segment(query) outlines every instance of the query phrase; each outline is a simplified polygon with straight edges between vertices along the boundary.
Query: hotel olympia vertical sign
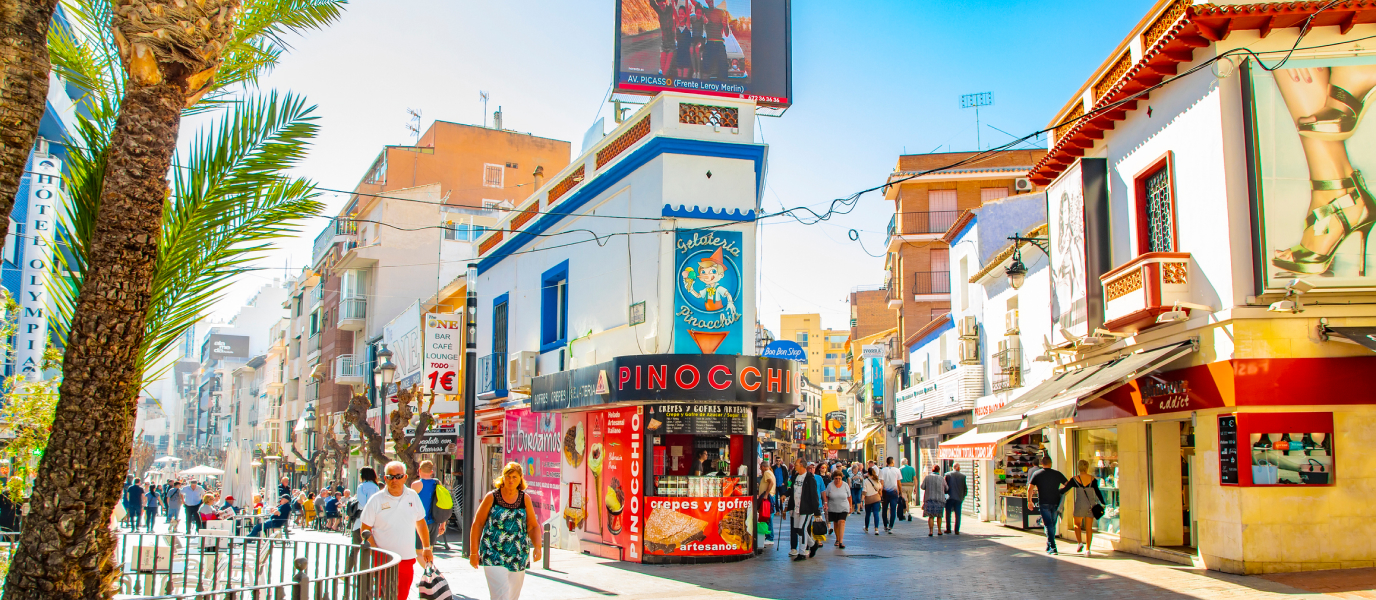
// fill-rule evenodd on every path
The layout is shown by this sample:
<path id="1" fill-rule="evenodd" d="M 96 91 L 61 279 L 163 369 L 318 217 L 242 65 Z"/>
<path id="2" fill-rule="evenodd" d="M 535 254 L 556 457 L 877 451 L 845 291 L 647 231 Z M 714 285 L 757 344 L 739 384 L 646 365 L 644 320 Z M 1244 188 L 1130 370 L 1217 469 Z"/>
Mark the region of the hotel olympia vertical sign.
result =
<path id="1" fill-rule="evenodd" d="M 15 358 L 18 372 L 32 381 L 42 377 L 42 355 L 48 340 L 48 328 L 45 309 L 48 305 L 44 284 L 45 278 L 51 270 L 53 251 L 51 240 L 61 177 L 61 161 L 55 156 L 35 157 L 23 237 L 16 236 L 14 241 L 22 243 L 22 277 L 19 302 L 22 308 L 18 320 L 17 342 Z"/>
<path id="2" fill-rule="evenodd" d="M 677 268 L 674 316 L 674 352 L 681 354 L 741 354 L 745 346 L 740 303 L 743 283 L 742 270 L 742 233 L 735 231 L 703 230 L 681 230 L 676 233 L 675 264 Z"/>

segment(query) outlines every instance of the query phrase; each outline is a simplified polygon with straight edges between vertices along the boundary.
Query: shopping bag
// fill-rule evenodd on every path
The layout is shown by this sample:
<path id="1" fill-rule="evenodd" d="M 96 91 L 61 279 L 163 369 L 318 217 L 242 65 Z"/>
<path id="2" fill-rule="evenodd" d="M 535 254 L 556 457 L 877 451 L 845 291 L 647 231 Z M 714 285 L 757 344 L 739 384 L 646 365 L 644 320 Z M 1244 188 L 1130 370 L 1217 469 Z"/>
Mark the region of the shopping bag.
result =
<path id="1" fill-rule="evenodd" d="M 828 532 L 828 524 L 826 521 L 818 519 L 813 521 L 811 524 L 811 533 L 815 536 L 825 537 Z"/>
<path id="2" fill-rule="evenodd" d="M 768 536 L 773 532 L 770 526 L 770 522 L 766 521 L 757 521 L 757 535 L 764 535 Z"/>
<path id="3" fill-rule="evenodd" d="M 908 512 L 908 504 L 905 496 L 900 494 L 898 499 L 897 510 L 897 519 L 900 520 L 911 521 L 911 518 Z"/>
<path id="4" fill-rule="evenodd" d="M 428 566 L 425 571 L 418 584 L 418 594 L 420 600 L 448 600 L 453 597 L 446 579 L 432 566 Z"/>

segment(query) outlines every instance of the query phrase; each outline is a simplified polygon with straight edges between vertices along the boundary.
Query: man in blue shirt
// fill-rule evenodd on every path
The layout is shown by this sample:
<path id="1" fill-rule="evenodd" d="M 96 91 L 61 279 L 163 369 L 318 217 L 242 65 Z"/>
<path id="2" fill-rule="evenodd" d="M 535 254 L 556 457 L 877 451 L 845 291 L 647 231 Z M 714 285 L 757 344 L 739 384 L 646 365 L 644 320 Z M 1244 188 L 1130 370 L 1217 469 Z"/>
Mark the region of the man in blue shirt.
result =
<path id="1" fill-rule="evenodd" d="M 279 502 L 275 510 L 269 518 L 255 525 L 248 534 L 248 538 L 253 538 L 258 537 L 268 530 L 285 527 L 291 513 L 290 502 L 290 496 L 279 496 Z"/>
<path id="2" fill-rule="evenodd" d="M 142 512 L 144 501 L 144 491 L 140 484 L 140 480 L 136 478 L 129 486 L 125 488 L 125 496 L 124 500 L 131 530 L 137 531 L 140 525 Z"/>

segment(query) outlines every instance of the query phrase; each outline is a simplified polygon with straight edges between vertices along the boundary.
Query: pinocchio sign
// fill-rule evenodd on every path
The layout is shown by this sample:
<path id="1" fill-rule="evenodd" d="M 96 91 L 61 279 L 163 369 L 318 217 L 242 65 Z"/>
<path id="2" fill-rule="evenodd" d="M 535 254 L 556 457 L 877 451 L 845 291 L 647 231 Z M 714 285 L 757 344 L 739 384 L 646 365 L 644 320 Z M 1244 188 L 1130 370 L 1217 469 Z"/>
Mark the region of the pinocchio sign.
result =
<path id="1" fill-rule="evenodd" d="M 663 354 L 628 356 L 591 366 L 537 377 L 531 382 L 531 408 L 539 412 L 575 409 L 603 404 L 629 403 L 701 402 L 758 405 L 764 404 L 795 405 L 800 403 L 799 389 L 801 374 L 797 361 L 752 356 Z"/>

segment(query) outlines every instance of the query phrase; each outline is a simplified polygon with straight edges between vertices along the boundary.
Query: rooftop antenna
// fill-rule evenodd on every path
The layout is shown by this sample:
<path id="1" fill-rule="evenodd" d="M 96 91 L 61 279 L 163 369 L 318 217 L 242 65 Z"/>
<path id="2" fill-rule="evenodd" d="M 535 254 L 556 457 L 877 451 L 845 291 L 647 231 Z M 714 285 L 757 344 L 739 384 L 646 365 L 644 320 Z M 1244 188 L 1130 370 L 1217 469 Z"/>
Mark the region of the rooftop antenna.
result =
<path id="1" fill-rule="evenodd" d="M 486 91 L 480 91 L 480 99 L 483 104 L 483 127 L 486 128 L 487 126 L 487 103 L 489 99 L 489 93 Z"/>
<path id="2" fill-rule="evenodd" d="M 961 105 L 962 109 L 971 108 L 975 108 L 977 141 L 977 150 L 983 149 L 980 139 L 979 107 L 986 106 L 995 104 L 992 92 L 983 92 L 981 93 L 969 94 L 961 96 Z"/>
<path id="3" fill-rule="evenodd" d="M 413 143 L 417 142 L 420 134 L 421 114 L 421 110 L 408 108 L 407 112 L 411 117 L 406 126 L 409 132 L 410 131 L 413 138 Z"/>

